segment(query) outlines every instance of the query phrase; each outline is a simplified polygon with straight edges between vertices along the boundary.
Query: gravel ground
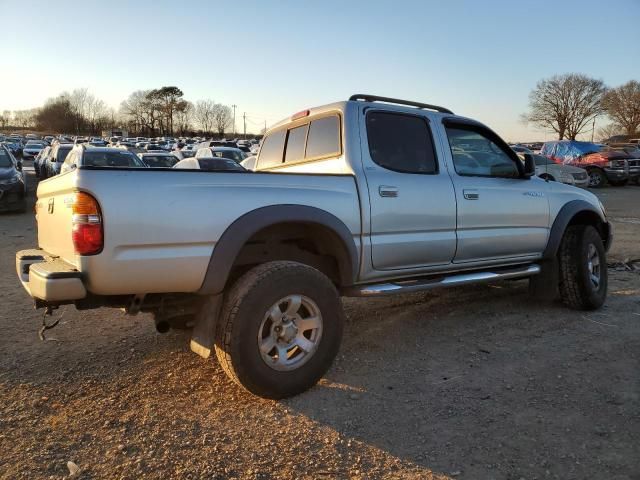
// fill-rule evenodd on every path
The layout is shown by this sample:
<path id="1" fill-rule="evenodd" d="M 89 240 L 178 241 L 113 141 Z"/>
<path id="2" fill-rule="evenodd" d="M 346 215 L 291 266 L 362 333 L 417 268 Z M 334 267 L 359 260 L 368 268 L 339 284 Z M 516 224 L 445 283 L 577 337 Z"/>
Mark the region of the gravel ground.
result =
<path id="1" fill-rule="evenodd" d="M 570 311 L 557 304 L 536 304 L 527 297 L 526 281 L 512 282 L 370 300 L 344 300 L 348 321 L 340 356 L 325 378 L 312 390 L 287 401 L 267 401 L 250 396 L 229 381 L 214 360 L 204 360 L 189 352 L 186 333 L 156 334 L 149 316 L 128 317 L 116 310 L 103 309 L 80 313 L 67 306 L 60 326 L 48 332 L 49 341 L 41 342 L 36 335 L 42 318 L 18 283 L 14 270 L 14 251 L 36 245 L 33 215 L 0 215 L 0 464 L 0 479 L 69 478 L 69 460 L 81 469 L 73 478 L 208 478 L 229 479 L 368 478 L 563 479 L 575 478 L 640 479 L 640 273 L 621 266 L 610 269 L 610 296 L 603 310 L 587 313 Z M 616 240 L 609 258 L 614 263 L 640 258 L 639 186 L 604 190 L 599 194 L 614 219 Z"/>

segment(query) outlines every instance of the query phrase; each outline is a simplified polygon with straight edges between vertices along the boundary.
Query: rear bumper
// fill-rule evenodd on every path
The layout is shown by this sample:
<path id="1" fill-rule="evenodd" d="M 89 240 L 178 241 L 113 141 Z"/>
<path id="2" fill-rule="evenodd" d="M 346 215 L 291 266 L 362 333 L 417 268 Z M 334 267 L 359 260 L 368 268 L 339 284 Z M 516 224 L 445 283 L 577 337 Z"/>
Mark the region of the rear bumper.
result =
<path id="1" fill-rule="evenodd" d="M 48 302 L 57 303 L 63 303 L 81 299 L 88 295 L 82 279 L 82 274 L 73 266 L 68 264 L 58 257 L 52 257 L 42 250 L 21 250 L 16 255 L 16 268 L 17 274 L 25 290 L 34 298 Z"/>

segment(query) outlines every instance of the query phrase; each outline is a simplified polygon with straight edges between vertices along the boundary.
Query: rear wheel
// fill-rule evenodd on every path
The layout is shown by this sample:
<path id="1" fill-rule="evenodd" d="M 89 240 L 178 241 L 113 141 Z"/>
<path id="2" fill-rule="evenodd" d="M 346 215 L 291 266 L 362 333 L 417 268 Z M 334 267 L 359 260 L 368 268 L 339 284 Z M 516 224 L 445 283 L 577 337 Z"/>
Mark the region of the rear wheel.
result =
<path id="1" fill-rule="evenodd" d="M 253 394 L 269 398 L 283 398 L 303 392 L 315 384 L 329 368 L 338 352 L 343 330 L 343 313 L 339 297 L 335 287 L 327 277 L 314 268 L 294 262 L 279 261 L 262 264 L 249 271 L 236 282 L 226 296 L 216 336 L 215 348 L 217 357 L 225 372 L 237 383 Z"/>
<path id="2" fill-rule="evenodd" d="M 606 255 L 601 237 L 594 227 L 590 225 L 574 225 L 567 228 L 560 246 L 559 257 L 560 277 L 559 286 L 560 296 L 563 302 L 571 308 L 583 310 L 593 310 L 599 308 L 604 303 L 607 294 L 608 278 Z"/>
<path id="3" fill-rule="evenodd" d="M 589 187 L 595 188 L 599 188 L 605 186 L 607 182 L 606 176 L 602 170 L 596 168 L 588 169 L 589 181 Z"/>

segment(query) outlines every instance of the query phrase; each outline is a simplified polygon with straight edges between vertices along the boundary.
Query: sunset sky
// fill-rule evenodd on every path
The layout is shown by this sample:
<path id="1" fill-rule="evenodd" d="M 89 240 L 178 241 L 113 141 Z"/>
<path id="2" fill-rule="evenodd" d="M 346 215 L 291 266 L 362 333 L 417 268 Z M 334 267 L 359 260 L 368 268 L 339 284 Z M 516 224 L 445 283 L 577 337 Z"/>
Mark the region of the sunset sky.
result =
<path id="1" fill-rule="evenodd" d="M 115 108 L 133 91 L 176 84 L 190 101 L 209 98 L 221 103 L 238 105 L 238 126 L 243 112 L 247 112 L 249 130 L 258 131 L 266 119 L 267 125 L 302 109 L 347 98 L 354 93 L 370 93 L 444 105 L 456 112 L 485 122 L 508 140 L 543 140 L 553 136 L 522 124 L 519 116 L 526 111 L 529 93 L 538 80 L 556 74 L 579 72 L 601 79 L 613 87 L 632 79 L 640 80 L 640 0 L 533 1 L 529 2 L 497 1 L 308 1 L 82 1 L 25 1 L 1 0 L 0 57 L 4 59 L 0 95 L 0 111 L 35 107 L 63 91 L 84 87 Z M 607 123 L 603 117 L 596 126 Z"/>

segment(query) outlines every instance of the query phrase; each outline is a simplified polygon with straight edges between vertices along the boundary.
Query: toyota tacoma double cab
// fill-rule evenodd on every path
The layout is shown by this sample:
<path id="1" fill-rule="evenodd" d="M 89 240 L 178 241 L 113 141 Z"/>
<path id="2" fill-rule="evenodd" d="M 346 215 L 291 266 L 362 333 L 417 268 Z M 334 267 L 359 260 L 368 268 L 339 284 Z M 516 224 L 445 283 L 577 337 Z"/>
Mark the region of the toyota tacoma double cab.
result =
<path id="1" fill-rule="evenodd" d="M 132 168 L 81 162 L 93 147 L 76 147 L 66 158 L 62 174 L 39 183 L 37 197 L 38 248 L 16 253 L 17 275 L 37 307 L 51 309 L 70 303 L 80 310 L 107 307 L 123 308 L 127 313 L 152 312 L 158 330 L 191 328 L 191 349 L 206 359 L 213 351 L 227 374 L 250 393 L 271 399 L 295 395 L 313 386 L 331 365 L 341 342 L 344 319 L 340 296 L 372 297 L 505 279 L 529 279 L 531 294 L 543 298 L 559 298 L 571 309 L 598 309 L 608 294 L 606 252 L 611 243 L 611 229 L 601 202 L 588 191 L 536 178 L 533 158 L 526 154 L 523 162 L 497 134 L 481 123 L 438 106 L 371 95 L 354 95 L 348 100 L 302 111 L 272 127 L 265 135 L 254 170 L 220 171 L 160 168 Z"/>

